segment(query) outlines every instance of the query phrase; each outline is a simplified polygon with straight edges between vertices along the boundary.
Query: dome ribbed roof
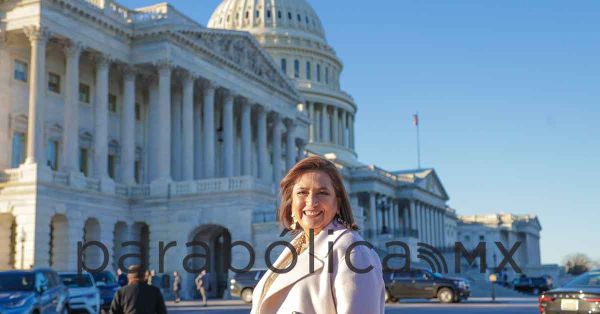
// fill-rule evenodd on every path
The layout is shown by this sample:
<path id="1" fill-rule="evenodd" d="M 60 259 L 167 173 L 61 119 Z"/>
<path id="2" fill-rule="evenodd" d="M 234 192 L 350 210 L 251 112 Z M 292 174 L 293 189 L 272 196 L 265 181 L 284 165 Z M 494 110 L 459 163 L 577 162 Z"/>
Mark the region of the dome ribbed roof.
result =
<path id="1" fill-rule="evenodd" d="M 307 37 L 314 40 L 325 42 L 325 34 L 320 20 L 312 7 L 304 0 L 224 0 L 213 13 L 207 26 L 213 28 L 247 31 L 251 33 L 267 33 L 282 34 L 300 37 Z"/>

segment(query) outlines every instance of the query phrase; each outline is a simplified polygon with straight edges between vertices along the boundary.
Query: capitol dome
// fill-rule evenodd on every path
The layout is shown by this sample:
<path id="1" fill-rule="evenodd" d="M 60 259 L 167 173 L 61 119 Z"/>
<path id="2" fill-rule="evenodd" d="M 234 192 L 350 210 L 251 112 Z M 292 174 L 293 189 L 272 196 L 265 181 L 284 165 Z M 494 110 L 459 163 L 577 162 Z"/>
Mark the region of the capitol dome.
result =
<path id="1" fill-rule="evenodd" d="M 304 0 L 224 0 L 213 13 L 207 27 L 214 28 L 249 31 L 251 33 L 259 32 L 263 33 L 268 32 L 272 34 L 283 33 L 292 36 L 306 37 L 325 42 L 325 34 L 320 19 L 311 6 Z"/>
<path id="2" fill-rule="evenodd" d="M 335 159 L 346 165 L 358 165 L 354 139 L 354 124 L 357 108 L 352 97 L 341 89 L 340 78 L 343 68 L 343 64 L 332 47 L 327 42 L 321 21 L 315 11 L 306 0 L 223 0 L 213 13 L 208 23 L 208 28 L 250 32 L 280 67 L 282 73 L 292 80 L 303 97 L 311 122 L 307 150 L 323 156 L 335 156 Z"/>

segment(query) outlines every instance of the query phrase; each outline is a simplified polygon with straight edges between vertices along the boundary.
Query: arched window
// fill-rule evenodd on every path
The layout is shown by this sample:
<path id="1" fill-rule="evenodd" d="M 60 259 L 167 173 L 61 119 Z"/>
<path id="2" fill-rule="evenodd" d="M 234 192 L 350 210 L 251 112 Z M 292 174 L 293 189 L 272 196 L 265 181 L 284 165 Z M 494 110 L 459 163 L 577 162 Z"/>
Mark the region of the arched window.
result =
<path id="1" fill-rule="evenodd" d="M 279 11 L 278 11 L 277 15 L 278 13 L 278 18 L 281 19 L 282 17 L 282 13 L 283 12 Z"/>
<path id="2" fill-rule="evenodd" d="M 301 15 L 299 14 L 297 14 L 297 18 L 298 22 L 301 22 Z"/>
<path id="3" fill-rule="evenodd" d="M 328 84 L 329 84 L 329 67 L 326 67 L 325 72 L 325 83 Z"/>
<path id="4" fill-rule="evenodd" d="M 288 19 L 291 20 L 292 20 L 292 13 L 290 12 L 288 12 Z"/>
<path id="5" fill-rule="evenodd" d="M 311 76 L 312 76 L 311 65 L 310 61 L 307 61 L 306 64 L 306 78 L 307 80 L 311 80 L 312 79 Z"/>
<path id="6" fill-rule="evenodd" d="M 285 59 L 281 59 L 281 68 L 282 72 L 287 74 L 287 60 Z"/>
<path id="7" fill-rule="evenodd" d="M 299 78 L 300 76 L 300 64 L 299 60 L 295 60 L 294 63 L 294 78 Z"/>
<path id="8" fill-rule="evenodd" d="M 271 18 L 271 10 L 267 10 L 267 17 L 270 18 Z"/>

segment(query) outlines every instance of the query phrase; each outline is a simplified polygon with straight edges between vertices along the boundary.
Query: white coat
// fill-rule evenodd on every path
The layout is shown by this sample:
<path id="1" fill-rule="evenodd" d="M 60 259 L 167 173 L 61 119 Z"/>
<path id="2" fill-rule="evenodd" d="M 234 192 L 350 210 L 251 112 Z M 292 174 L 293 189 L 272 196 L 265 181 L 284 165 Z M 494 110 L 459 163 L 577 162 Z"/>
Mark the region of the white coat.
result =
<path id="1" fill-rule="evenodd" d="M 279 274 L 262 300 L 261 297 L 266 279 L 271 275 L 272 271 L 268 270 L 254 289 L 251 314 L 293 313 L 312 314 L 346 313 L 365 314 L 384 314 L 384 296 L 385 290 L 380 259 L 373 249 L 362 245 L 354 247 L 346 259 L 346 252 L 352 243 L 365 240 L 355 231 L 348 230 L 334 219 L 325 229 L 315 236 L 314 243 L 314 255 L 307 249 L 298 256 L 297 263 L 292 270 L 286 273 Z M 280 265 L 287 255 L 292 252 L 286 247 L 274 264 L 277 269 L 284 269 Z M 372 267 L 370 271 L 363 273 L 352 271 L 352 265 L 356 269 L 366 269 Z M 314 271 L 309 271 L 311 256 L 314 256 Z M 329 259 L 332 263 L 332 271 L 328 272 Z M 292 240 L 292 244 L 297 242 L 300 234 Z M 334 243 L 330 254 L 329 242 Z"/>

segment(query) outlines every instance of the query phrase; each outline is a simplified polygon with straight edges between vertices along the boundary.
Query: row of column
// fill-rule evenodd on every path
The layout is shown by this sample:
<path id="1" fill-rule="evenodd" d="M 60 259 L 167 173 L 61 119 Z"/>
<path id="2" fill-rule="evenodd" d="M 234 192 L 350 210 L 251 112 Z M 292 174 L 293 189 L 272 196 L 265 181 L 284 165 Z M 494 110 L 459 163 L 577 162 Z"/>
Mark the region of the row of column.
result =
<path id="1" fill-rule="evenodd" d="M 354 116 L 351 112 L 341 109 L 336 106 L 317 103 L 307 101 L 307 106 L 311 123 L 309 131 L 309 140 L 311 143 L 315 142 L 331 144 L 342 146 L 353 150 L 355 146 L 354 135 Z"/>
<path id="2" fill-rule="evenodd" d="M 154 63 L 158 74 L 149 85 L 150 105 L 150 140 L 154 142 L 150 147 L 151 158 L 148 166 L 155 172 L 151 179 L 158 180 L 171 180 L 173 176 L 172 153 L 172 141 L 180 141 L 181 151 L 181 179 L 185 181 L 200 178 L 212 178 L 216 176 L 215 110 L 217 85 L 207 80 L 203 85 L 202 104 L 194 104 L 196 77 L 184 70 L 181 76 L 181 107 L 173 106 L 172 81 L 174 66 L 168 59 Z M 46 45 L 51 35 L 45 28 L 29 27 L 24 30 L 31 43 L 28 137 L 26 164 L 44 164 L 45 154 L 43 136 L 45 116 L 42 103 L 44 94 Z M 62 169 L 67 172 L 79 172 L 79 68 L 80 58 L 85 48 L 80 42 L 69 42 L 64 48 L 66 60 L 64 122 L 63 136 Z M 265 106 L 244 100 L 241 109 L 241 175 L 252 175 L 252 130 L 251 111 L 253 107 L 257 110 L 257 142 L 258 176 L 263 180 L 278 180 L 282 173 L 282 153 L 281 140 L 272 140 L 273 178 L 268 178 L 270 164 L 267 143 L 267 110 Z M 94 176 L 100 179 L 108 179 L 108 113 L 109 71 L 112 60 L 109 54 L 95 53 L 94 146 Z M 123 94 L 121 122 L 121 179 L 124 184 L 135 184 L 135 119 L 136 69 L 132 66 L 122 64 L 123 84 Z M 232 91 L 225 90 L 222 119 L 224 152 L 223 156 L 224 176 L 234 176 L 234 149 L 236 129 L 234 122 L 234 108 L 236 96 Z M 288 117 L 285 121 L 286 132 L 285 167 L 291 168 L 296 161 L 295 121 Z M 271 112 L 272 126 L 272 139 L 282 139 L 281 116 L 276 112 Z"/>
<path id="3" fill-rule="evenodd" d="M 401 204 L 398 199 L 373 192 L 369 194 L 369 229 L 376 231 L 377 234 L 381 234 L 385 229 L 385 233 L 398 233 L 404 230 L 409 230 L 408 219 L 408 210 L 401 208 Z"/>
<path id="4" fill-rule="evenodd" d="M 412 228 L 419 230 L 419 240 L 437 247 L 446 247 L 445 224 L 445 214 L 444 210 L 415 200 L 410 200 L 410 215 Z"/>

